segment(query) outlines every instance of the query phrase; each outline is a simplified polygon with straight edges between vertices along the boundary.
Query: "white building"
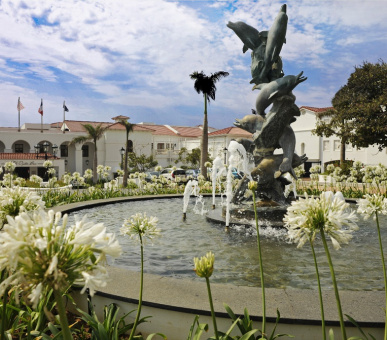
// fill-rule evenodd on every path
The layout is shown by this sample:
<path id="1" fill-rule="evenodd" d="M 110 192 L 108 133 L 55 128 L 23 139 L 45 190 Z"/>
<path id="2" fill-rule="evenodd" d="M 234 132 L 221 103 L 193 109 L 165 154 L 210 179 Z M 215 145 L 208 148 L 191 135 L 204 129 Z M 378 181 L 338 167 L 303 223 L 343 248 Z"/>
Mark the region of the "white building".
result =
<path id="1" fill-rule="evenodd" d="M 340 148 L 341 144 L 340 139 L 336 136 L 332 136 L 328 138 L 313 135 L 311 131 L 315 128 L 317 122 L 320 114 L 331 108 L 319 108 L 304 106 L 300 107 L 301 116 L 297 117 L 297 121 L 291 124 L 296 136 L 296 153 L 300 155 L 305 153 L 308 157 L 308 161 L 305 165 L 305 169 L 308 170 L 311 165 L 317 163 L 322 165 L 326 162 L 340 159 Z M 360 161 L 364 164 L 369 165 L 377 165 L 380 163 L 387 166 L 387 149 L 383 149 L 380 153 L 375 145 L 367 148 L 357 149 L 350 144 L 346 144 L 346 160 Z"/>
<path id="2" fill-rule="evenodd" d="M 52 160 L 59 177 L 66 172 L 72 172 L 76 171 L 83 174 L 86 169 L 92 168 L 94 152 L 94 146 L 92 142 L 87 142 L 83 144 L 70 144 L 74 137 L 86 135 L 83 124 L 90 124 L 96 126 L 100 124 L 108 128 L 97 143 L 97 154 L 98 164 L 109 165 L 113 174 L 119 169 L 121 161 L 121 149 L 125 148 L 126 130 L 117 120 L 129 118 L 124 116 L 113 117 L 113 122 L 96 122 L 67 120 L 63 123 L 43 124 L 24 124 L 18 132 L 18 128 L 0 127 L 0 166 L 4 166 L 7 161 L 14 161 L 17 166 L 16 173 L 20 176 L 26 178 L 33 174 L 43 177 L 45 171 L 43 164 L 46 158 Z M 202 131 L 202 126 L 189 127 L 185 126 L 159 125 L 151 123 L 137 123 L 129 136 L 129 143 L 131 150 L 137 154 L 153 155 L 160 165 L 164 167 L 174 165 L 180 151 L 183 147 L 190 151 L 195 148 L 199 148 Z M 329 108 L 300 107 L 301 116 L 291 125 L 296 135 L 296 151 L 299 155 L 306 154 L 309 160 L 305 165 L 306 171 L 314 164 L 323 164 L 328 161 L 340 159 L 340 140 L 334 136 L 329 138 L 314 136 L 311 132 L 315 127 L 320 114 Z M 219 130 L 209 127 L 209 153 L 211 157 L 222 156 L 227 157 L 226 149 L 231 140 L 241 138 L 252 139 L 251 134 L 244 130 L 236 127 L 229 127 Z M 362 162 L 369 165 L 376 165 L 380 163 L 387 165 L 387 149 L 379 152 L 376 146 L 358 150 L 348 145 L 346 152 L 346 159 Z"/>
<path id="3" fill-rule="evenodd" d="M 70 144 L 74 137 L 87 135 L 83 126 L 85 124 L 89 124 L 95 127 L 100 124 L 107 129 L 97 143 L 97 154 L 98 164 L 109 165 L 113 174 L 119 168 L 122 160 L 121 149 L 125 148 L 126 128 L 117 121 L 129 118 L 124 116 L 112 117 L 113 122 L 96 122 L 67 120 L 63 123 L 43 124 L 24 124 L 19 131 L 15 128 L 0 127 L 0 166 L 4 166 L 7 161 L 14 161 L 17 167 L 15 172 L 20 176 L 27 178 L 35 173 L 43 178 L 46 171 L 43 164 L 46 159 L 52 160 L 59 178 L 66 172 L 78 172 L 83 174 L 86 169 L 93 167 L 94 146 L 92 141 L 81 144 Z M 175 164 L 180 150 L 184 147 L 189 151 L 200 146 L 200 138 L 202 134 L 202 126 L 193 127 L 161 125 L 150 123 L 140 123 L 134 125 L 133 131 L 129 133 L 129 141 L 130 151 L 148 156 L 153 155 L 160 165 L 164 167 Z M 221 153 L 230 140 L 242 137 L 247 138 L 252 136 L 239 128 L 231 127 L 220 131 L 209 127 L 209 144 L 210 152 L 213 157 Z"/>

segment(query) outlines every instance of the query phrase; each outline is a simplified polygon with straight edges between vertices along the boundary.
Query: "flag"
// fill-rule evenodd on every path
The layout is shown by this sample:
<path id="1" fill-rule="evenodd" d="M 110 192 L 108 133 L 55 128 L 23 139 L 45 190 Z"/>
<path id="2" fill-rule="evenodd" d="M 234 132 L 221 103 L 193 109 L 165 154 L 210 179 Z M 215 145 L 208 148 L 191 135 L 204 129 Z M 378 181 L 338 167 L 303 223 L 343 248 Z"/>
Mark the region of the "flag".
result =
<path id="1" fill-rule="evenodd" d="M 21 102 L 19 97 L 17 107 L 18 111 L 20 111 L 25 108 Z"/>
<path id="2" fill-rule="evenodd" d="M 68 112 L 69 110 L 65 104 L 63 104 L 63 108 L 65 112 Z"/>
<path id="3" fill-rule="evenodd" d="M 43 101 L 41 98 L 41 103 L 39 108 L 38 111 L 43 117 Z"/>

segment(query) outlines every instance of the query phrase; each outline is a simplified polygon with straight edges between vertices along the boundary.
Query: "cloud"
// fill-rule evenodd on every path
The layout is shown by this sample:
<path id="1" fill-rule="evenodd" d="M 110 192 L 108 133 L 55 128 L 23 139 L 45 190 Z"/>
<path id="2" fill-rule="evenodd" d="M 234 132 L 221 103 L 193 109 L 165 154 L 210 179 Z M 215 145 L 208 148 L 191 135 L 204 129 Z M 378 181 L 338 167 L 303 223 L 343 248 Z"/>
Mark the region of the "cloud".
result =
<path id="1" fill-rule="evenodd" d="M 17 97 L 21 93 L 34 105 L 43 97 L 54 118 L 60 115 L 60 104 L 65 97 L 86 119 L 105 120 L 106 110 L 126 110 L 146 114 L 157 112 L 157 118 L 173 121 L 178 110 L 184 110 L 184 116 L 191 117 L 196 107 L 201 107 L 203 98 L 194 91 L 190 73 L 203 70 L 207 74 L 221 70 L 230 72 L 230 76 L 219 83 L 216 101 L 211 106 L 214 121 L 220 124 L 233 121 L 232 115 L 248 113 L 254 105 L 256 93 L 251 92 L 250 53 L 242 54 L 243 43 L 226 25 L 228 21 L 243 21 L 262 31 L 269 29 L 283 2 L 270 0 L 250 1 L 194 1 L 130 0 L 79 1 L 33 0 L 1 0 L 0 5 L 0 80 L 4 94 Z M 299 101 L 312 100 L 304 105 L 316 106 L 329 102 L 332 95 L 345 81 L 352 69 L 369 55 L 385 55 L 387 23 L 384 19 L 384 5 L 382 1 L 300 1 L 288 3 L 289 20 L 286 43 L 281 52 L 287 74 L 296 74 L 303 70 L 308 77 L 308 84 L 297 89 Z M 0 93 L 0 105 L 5 106 L 10 98 Z M 5 119 L 1 118 L 1 125 L 6 124 Z"/>

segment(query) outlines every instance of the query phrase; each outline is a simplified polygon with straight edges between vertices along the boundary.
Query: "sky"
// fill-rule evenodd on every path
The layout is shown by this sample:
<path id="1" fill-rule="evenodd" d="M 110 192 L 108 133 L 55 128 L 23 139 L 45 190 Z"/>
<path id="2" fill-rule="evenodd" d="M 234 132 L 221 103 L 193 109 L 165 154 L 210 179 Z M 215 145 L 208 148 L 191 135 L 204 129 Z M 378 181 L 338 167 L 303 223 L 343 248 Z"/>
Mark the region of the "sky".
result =
<path id="1" fill-rule="evenodd" d="M 18 127 L 17 97 L 25 107 L 20 114 L 21 123 L 41 123 L 41 118 L 38 109 L 43 98 L 43 123 L 63 121 L 63 101 L 67 105 L 66 119 L 73 120 L 112 122 L 111 118 L 120 115 L 129 116 L 132 123 L 149 122 L 160 124 L 191 126 L 203 124 L 204 97 L 193 89 L 194 81 L 188 76 L 195 71 L 202 71 L 207 75 L 219 71 L 227 71 L 230 75 L 217 83 L 216 99 L 208 107 L 209 126 L 219 129 L 231 126 L 235 119 L 251 113 L 259 90 L 252 91 L 250 67 L 251 61 L 250 50 L 243 54 L 243 44 L 233 31 L 226 26 L 228 22 L 242 21 L 254 27 L 260 32 L 269 30 L 282 4 L 287 3 L 288 24 L 286 38 L 281 53 L 285 75 L 296 75 L 302 71 L 308 79 L 294 88 L 297 106 L 329 107 L 334 94 L 345 84 L 350 74 L 365 61 L 376 63 L 379 59 L 387 60 L 387 27 L 386 0 L 323 0 L 256 1 L 238 0 L 228 1 L 116 0 L 0 0 L 0 126 Z"/>

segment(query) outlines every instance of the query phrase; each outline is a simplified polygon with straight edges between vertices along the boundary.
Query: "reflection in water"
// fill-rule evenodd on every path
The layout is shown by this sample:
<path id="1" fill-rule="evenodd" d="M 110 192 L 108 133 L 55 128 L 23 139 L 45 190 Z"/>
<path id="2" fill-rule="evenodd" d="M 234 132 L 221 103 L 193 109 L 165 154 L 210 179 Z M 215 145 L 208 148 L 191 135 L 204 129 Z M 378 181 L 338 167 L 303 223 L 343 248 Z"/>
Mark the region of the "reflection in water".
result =
<path id="1" fill-rule="evenodd" d="M 155 216 L 159 219 L 158 228 L 162 229 L 161 236 L 155 240 L 153 245 L 146 245 L 144 270 L 149 273 L 180 278 L 199 279 L 193 272 L 193 257 L 199 257 L 211 250 L 215 255 L 215 271 L 210 281 L 245 286 L 259 286 L 259 265 L 257 252 L 255 227 L 248 228 L 231 226 L 230 231 L 226 233 L 223 226 L 209 223 L 204 216 L 193 213 L 194 201 L 190 202 L 187 212 L 187 221 L 182 221 L 181 211 L 182 199 L 157 199 L 153 200 L 128 202 L 87 209 L 70 214 L 70 221 L 77 215 L 82 216 L 86 213 L 91 221 L 104 223 L 108 230 L 117 234 L 123 249 L 123 255 L 113 265 L 136 271 L 140 271 L 140 247 L 119 232 L 124 220 L 138 212 L 146 212 L 148 216 Z M 261 231 L 262 252 L 266 287 L 282 288 L 287 287 L 313 289 L 317 288 L 314 265 L 309 244 L 300 249 L 286 240 L 286 231 L 268 227 Z M 347 245 L 343 245 L 340 250 L 331 252 L 340 289 L 353 290 L 383 290 L 383 276 L 379 251 L 375 222 L 371 220 L 366 223 L 360 222 L 360 230 L 354 233 L 354 239 Z M 322 244 L 318 240 L 315 247 L 323 287 L 332 288 L 329 270 Z M 387 225 L 387 218 L 382 215 L 381 226 Z M 210 199 L 206 199 L 207 209 L 211 203 Z M 387 241 L 386 235 L 383 242 Z"/>

